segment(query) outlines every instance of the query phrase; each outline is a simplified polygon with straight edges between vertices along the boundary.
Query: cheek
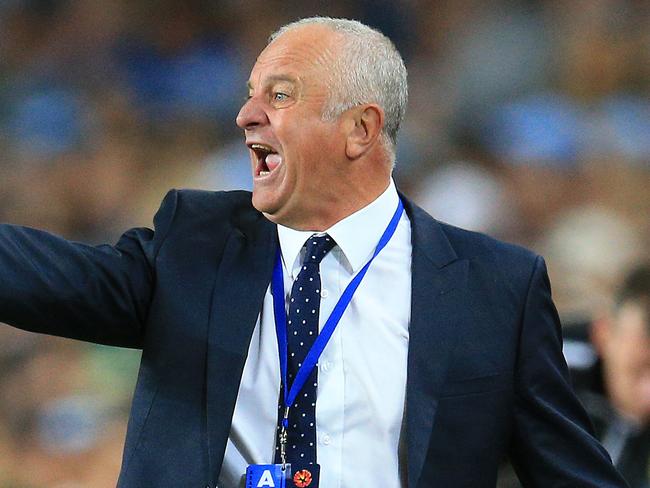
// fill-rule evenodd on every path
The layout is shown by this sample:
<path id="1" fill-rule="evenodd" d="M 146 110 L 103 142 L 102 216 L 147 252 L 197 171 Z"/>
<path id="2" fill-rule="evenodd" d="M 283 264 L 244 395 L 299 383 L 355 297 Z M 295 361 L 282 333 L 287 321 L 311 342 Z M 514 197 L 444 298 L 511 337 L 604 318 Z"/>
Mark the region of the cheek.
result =
<path id="1" fill-rule="evenodd" d="M 282 146 L 287 164 L 287 176 L 290 180 L 294 180 L 297 187 L 310 189 L 331 183 L 340 154 L 342 146 L 340 134 L 336 133 L 336 127 L 332 124 L 324 122 L 313 116 L 305 116 L 297 122 L 285 120 L 277 125 L 276 134 Z"/>
<path id="2" fill-rule="evenodd" d="M 295 139 L 292 144 L 289 144 L 290 148 L 288 152 L 289 169 L 300 179 L 312 182 L 319 179 L 327 165 L 329 150 L 328 145 L 316 137 L 311 137 L 307 138 L 298 136 Z"/>

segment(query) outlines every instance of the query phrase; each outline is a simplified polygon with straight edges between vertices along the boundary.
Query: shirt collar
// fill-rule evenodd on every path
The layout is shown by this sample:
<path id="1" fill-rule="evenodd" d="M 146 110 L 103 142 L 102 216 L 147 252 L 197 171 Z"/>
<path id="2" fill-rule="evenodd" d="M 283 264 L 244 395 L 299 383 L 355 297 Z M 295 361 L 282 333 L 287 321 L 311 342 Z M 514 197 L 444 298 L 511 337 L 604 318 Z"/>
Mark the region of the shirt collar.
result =
<path id="1" fill-rule="evenodd" d="M 356 272 L 367 262 L 370 257 L 393 215 L 397 206 L 399 199 L 394 183 L 391 177 L 388 187 L 381 195 L 368 205 L 338 222 L 323 232 L 328 234 L 334 239 L 350 267 L 352 272 Z M 305 241 L 315 233 L 311 231 L 300 231 L 278 224 L 278 233 L 283 260 L 287 271 L 291 275 Z"/>

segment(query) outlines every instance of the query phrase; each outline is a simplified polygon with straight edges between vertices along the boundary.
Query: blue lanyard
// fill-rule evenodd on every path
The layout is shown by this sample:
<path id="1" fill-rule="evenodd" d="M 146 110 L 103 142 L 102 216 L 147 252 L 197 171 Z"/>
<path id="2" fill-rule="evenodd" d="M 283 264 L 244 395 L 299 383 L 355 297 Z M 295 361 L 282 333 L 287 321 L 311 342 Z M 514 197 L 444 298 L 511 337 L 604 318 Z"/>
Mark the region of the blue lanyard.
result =
<path id="1" fill-rule="evenodd" d="M 309 351 L 291 386 L 287 389 L 287 330 L 281 250 L 278 248 L 272 279 L 271 288 L 273 297 L 274 311 L 282 381 L 284 388 L 285 415 L 283 421 L 283 427 L 286 428 L 288 423 L 288 409 L 294 402 L 313 370 L 359 285 L 373 260 L 392 238 L 403 212 L 403 205 L 400 199 L 397 208 L 392 218 L 380 239 L 371 258 L 353 278 L 344 291 Z"/>

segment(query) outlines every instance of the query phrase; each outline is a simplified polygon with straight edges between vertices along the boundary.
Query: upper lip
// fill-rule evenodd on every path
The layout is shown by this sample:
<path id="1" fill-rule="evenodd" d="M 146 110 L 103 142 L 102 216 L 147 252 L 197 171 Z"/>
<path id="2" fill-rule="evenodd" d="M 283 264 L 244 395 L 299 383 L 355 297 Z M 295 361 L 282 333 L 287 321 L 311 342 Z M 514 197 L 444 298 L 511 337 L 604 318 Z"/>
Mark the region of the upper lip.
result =
<path id="1" fill-rule="evenodd" d="M 278 152 L 272 145 L 261 142 L 253 141 L 251 142 L 247 142 L 247 146 L 254 152 L 259 160 L 263 160 L 268 154 L 272 153 L 276 153 Z"/>

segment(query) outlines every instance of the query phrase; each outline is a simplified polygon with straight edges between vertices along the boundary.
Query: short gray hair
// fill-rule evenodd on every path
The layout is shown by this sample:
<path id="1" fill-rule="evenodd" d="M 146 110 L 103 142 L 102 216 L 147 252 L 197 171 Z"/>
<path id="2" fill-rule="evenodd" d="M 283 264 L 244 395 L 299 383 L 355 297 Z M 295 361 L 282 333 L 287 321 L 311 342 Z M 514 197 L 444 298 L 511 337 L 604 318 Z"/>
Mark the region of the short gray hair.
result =
<path id="1" fill-rule="evenodd" d="M 310 17 L 286 24 L 270 36 L 269 44 L 287 31 L 306 25 L 323 25 L 343 35 L 345 44 L 333 67 L 333 75 L 336 82 L 331 89 L 330 97 L 323 111 L 323 117 L 327 120 L 333 120 L 347 110 L 355 106 L 367 103 L 377 103 L 385 111 L 385 121 L 382 132 L 388 140 L 390 149 L 394 156 L 397 134 L 405 113 L 408 97 L 407 74 L 403 59 L 390 39 L 380 32 L 357 21 L 353 20 L 324 17 Z"/>

